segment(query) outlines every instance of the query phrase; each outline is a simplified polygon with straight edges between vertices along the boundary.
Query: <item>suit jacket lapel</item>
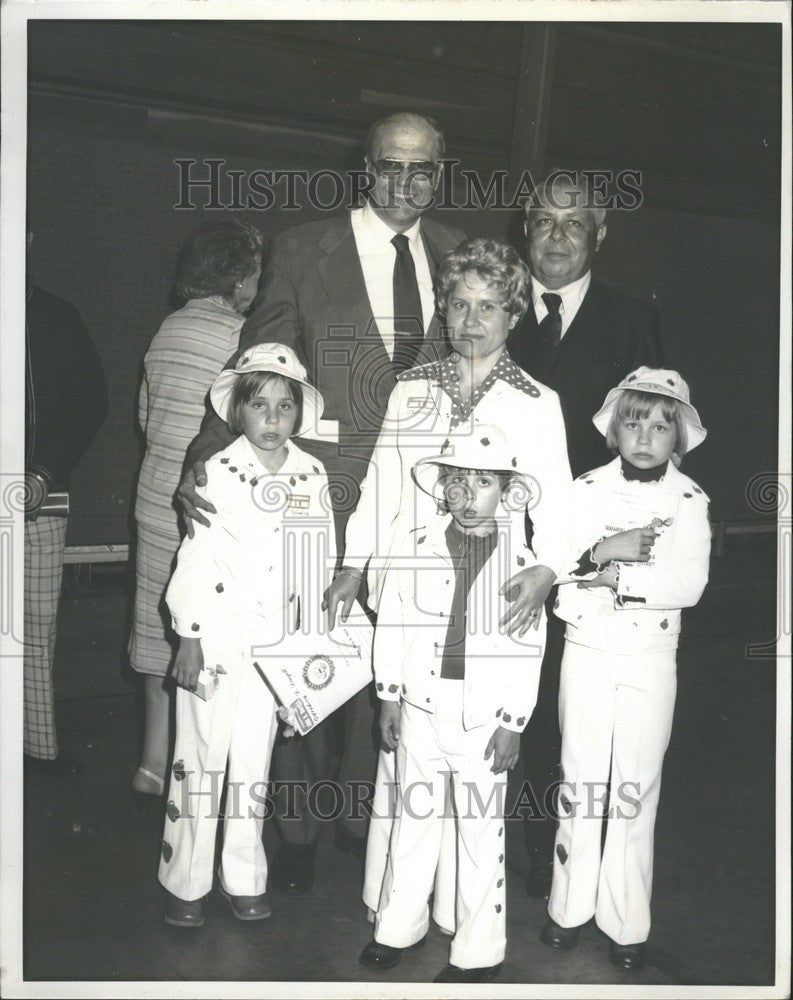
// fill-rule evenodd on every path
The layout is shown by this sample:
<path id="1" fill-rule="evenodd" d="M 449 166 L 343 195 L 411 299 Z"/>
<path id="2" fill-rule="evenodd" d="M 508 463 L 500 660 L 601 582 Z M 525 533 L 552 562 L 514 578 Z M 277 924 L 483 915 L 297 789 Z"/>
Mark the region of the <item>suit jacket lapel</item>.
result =
<path id="1" fill-rule="evenodd" d="M 329 298 L 335 305 L 338 316 L 343 318 L 340 325 L 355 326 L 355 340 L 383 344 L 370 304 L 350 220 L 348 214 L 333 220 L 334 224 L 320 241 L 319 246 L 325 255 L 318 265 L 317 270 Z"/>

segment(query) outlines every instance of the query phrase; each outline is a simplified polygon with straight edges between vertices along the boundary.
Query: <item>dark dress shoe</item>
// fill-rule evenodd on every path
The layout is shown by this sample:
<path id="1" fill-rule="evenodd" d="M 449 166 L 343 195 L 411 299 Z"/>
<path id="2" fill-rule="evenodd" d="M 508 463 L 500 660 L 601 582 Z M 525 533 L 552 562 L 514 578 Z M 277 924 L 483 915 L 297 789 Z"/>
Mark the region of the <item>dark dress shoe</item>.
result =
<path id="1" fill-rule="evenodd" d="M 501 970 L 503 964 L 499 963 L 495 966 L 464 969 L 452 964 L 447 965 L 434 979 L 434 983 L 483 983 L 493 981 Z"/>
<path id="2" fill-rule="evenodd" d="M 365 860 L 366 842 L 365 838 L 354 837 L 342 829 L 337 828 L 334 837 L 335 848 L 342 854 L 353 857 L 362 862 Z"/>
<path id="3" fill-rule="evenodd" d="M 232 896 L 220 885 L 220 892 L 229 902 L 233 913 L 236 918 L 243 921 L 255 921 L 270 917 L 272 912 L 265 893 L 254 896 Z"/>
<path id="4" fill-rule="evenodd" d="M 568 928 L 563 927 L 551 919 L 543 927 L 540 936 L 541 942 L 550 947 L 563 950 L 569 950 L 573 948 L 578 944 L 581 927 L 580 925 Z"/>
<path id="5" fill-rule="evenodd" d="M 644 942 L 634 944 L 620 945 L 612 942 L 610 946 L 609 955 L 609 959 L 611 963 L 623 969 L 631 971 L 638 970 L 644 967 L 646 963 L 646 948 Z"/>
<path id="6" fill-rule="evenodd" d="M 399 948 L 386 945 L 373 940 L 365 947 L 359 957 L 360 964 L 376 970 L 385 970 L 395 967 L 399 962 L 404 951 L 413 951 L 419 949 L 426 943 L 427 934 L 423 938 L 411 945 L 404 948 Z"/>
<path id="7" fill-rule="evenodd" d="M 302 895 L 309 891 L 315 880 L 314 863 L 316 851 L 316 844 L 300 845 L 282 843 L 278 850 L 270 868 L 269 877 L 269 884 L 277 891 L 293 895 Z"/>
<path id="8" fill-rule="evenodd" d="M 526 893 L 530 898 L 541 899 L 547 899 L 550 895 L 553 873 L 553 862 L 548 862 L 536 860 L 532 860 L 530 872 L 526 880 Z"/>
<path id="9" fill-rule="evenodd" d="M 53 780 L 72 780 L 84 774 L 84 765 L 79 761 L 61 754 L 52 759 L 45 759 L 33 757 L 26 754 L 24 758 L 24 774 L 32 776 L 39 776 Z"/>
<path id="10" fill-rule="evenodd" d="M 172 926 L 187 927 L 200 927 L 204 924 L 203 907 L 203 899 L 192 901 L 185 901 L 166 891 L 165 923 Z"/>

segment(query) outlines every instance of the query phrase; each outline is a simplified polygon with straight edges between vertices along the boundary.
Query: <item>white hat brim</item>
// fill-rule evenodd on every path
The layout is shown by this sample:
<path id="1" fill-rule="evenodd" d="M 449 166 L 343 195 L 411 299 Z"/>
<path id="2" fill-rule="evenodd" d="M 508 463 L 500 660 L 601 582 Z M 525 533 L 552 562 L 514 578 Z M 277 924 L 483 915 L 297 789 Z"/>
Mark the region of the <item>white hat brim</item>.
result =
<path id="1" fill-rule="evenodd" d="M 295 436 L 318 440 L 327 440 L 327 434 L 320 434 L 319 423 L 324 411 L 324 400 L 320 392 L 307 381 L 274 366 L 250 368 L 243 373 L 234 369 L 224 369 L 215 381 L 210 391 L 210 400 L 213 407 L 220 417 L 226 422 L 232 391 L 238 378 L 249 371 L 267 372 L 296 382 L 301 385 L 303 393 L 303 411 L 300 429 L 295 432 Z"/>
<path id="2" fill-rule="evenodd" d="M 592 418 L 593 423 L 600 433 L 605 436 L 617 401 L 621 393 L 629 389 L 646 392 L 657 395 L 663 395 L 675 400 L 682 406 L 685 417 L 689 451 L 703 442 L 707 435 L 707 431 L 702 424 L 698 412 L 692 404 L 682 399 L 672 391 L 666 391 L 660 387 L 644 390 L 640 384 L 622 387 L 616 387 L 610 390 L 602 407 Z"/>

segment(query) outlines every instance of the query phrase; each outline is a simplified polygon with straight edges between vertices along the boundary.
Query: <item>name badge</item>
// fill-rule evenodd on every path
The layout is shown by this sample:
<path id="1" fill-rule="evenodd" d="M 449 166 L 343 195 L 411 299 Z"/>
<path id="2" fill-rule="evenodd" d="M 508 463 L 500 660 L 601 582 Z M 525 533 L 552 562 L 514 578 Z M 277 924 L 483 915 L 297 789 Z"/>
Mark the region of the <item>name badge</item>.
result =
<path id="1" fill-rule="evenodd" d="M 433 402 L 431 398 L 425 396 L 423 397 L 409 397 L 407 401 L 407 408 L 410 410 L 423 410 L 432 408 Z"/>
<path id="2" fill-rule="evenodd" d="M 286 510 L 289 515 L 295 517 L 308 517 L 310 510 L 310 495 L 293 494 L 289 498 L 286 506 Z"/>

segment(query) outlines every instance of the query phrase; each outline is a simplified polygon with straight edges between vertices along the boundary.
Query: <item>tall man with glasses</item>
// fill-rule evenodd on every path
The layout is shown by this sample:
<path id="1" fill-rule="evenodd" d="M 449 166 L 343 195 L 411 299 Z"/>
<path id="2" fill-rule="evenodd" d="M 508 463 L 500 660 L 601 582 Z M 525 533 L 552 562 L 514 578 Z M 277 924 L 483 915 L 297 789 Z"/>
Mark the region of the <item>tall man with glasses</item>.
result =
<path id="1" fill-rule="evenodd" d="M 261 342 L 279 342 L 294 347 L 306 366 L 310 379 L 326 400 L 324 419 L 338 421 L 338 443 L 318 442 L 314 452 L 323 462 L 330 480 L 340 547 L 349 513 L 353 510 L 398 372 L 436 359 L 444 350 L 440 325 L 434 314 L 432 276 L 442 256 L 464 239 L 464 233 L 422 216 L 432 206 L 441 175 L 446 142 L 434 120 L 411 112 L 396 112 L 375 121 L 366 137 L 365 162 L 373 182 L 364 208 L 294 228 L 275 237 L 255 309 L 241 330 L 240 353 Z M 359 811 L 352 800 L 355 787 L 374 779 L 376 760 L 373 694 L 368 688 L 304 737 L 278 743 L 273 762 L 274 782 L 306 782 L 309 787 L 333 777 L 334 746 L 340 737 L 342 756 L 338 778 L 346 799 L 335 837 L 338 848 L 362 858 L 365 846 L 365 821 L 345 817 Z M 277 799 L 276 810 L 282 842 L 271 869 L 271 884 L 282 891 L 302 894 L 314 882 L 314 860 L 321 824 L 299 791 L 293 803 Z M 188 467 L 207 458 L 231 442 L 232 436 L 219 417 L 208 413 L 201 431 L 188 452 Z M 197 507 L 207 507 L 195 491 L 190 473 L 178 491 L 187 515 L 204 520 Z"/>

